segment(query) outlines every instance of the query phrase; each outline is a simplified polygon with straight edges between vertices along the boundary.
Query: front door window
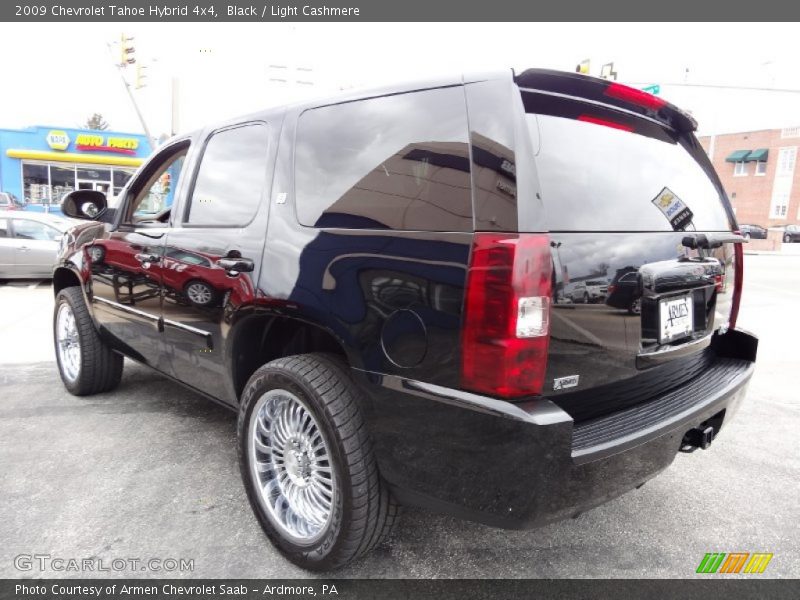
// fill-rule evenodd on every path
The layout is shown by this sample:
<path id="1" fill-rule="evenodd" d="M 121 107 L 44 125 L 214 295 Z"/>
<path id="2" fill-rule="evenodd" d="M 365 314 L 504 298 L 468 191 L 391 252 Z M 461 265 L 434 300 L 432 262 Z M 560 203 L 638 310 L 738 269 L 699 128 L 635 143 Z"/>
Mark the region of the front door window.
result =
<path id="1" fill-rule="evenodd" d="M 175 197 L 175 192 L 182 173 L 185 158 L 188 151 L 188 145 L 178 148 L 157 167 L 153 170 L 140 187 L 132 189 L 133 198 L 128 207 L 126 222 L 135 223 L 154 221 L 166 222 Z"/>

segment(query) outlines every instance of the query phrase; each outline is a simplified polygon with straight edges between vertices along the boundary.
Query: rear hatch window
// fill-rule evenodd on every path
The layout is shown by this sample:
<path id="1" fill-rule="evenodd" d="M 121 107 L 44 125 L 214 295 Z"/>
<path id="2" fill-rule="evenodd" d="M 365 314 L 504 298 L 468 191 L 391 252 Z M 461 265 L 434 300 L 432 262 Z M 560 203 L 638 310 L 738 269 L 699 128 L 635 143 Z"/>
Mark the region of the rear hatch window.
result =
<path id="1" fill-rule="evenodd" d="M 550 231 L 730 231 L 731 227 L 721 191 L 710 176 L 703 151 L 691 136 L 681 140 L 662 129 L 658 138 L 613 127 L 614 123 L 604 125 L 602 120 L 587 121 L 542 114 L 526 114 L 528 128 L 537 150 L 536 163 Z"/>

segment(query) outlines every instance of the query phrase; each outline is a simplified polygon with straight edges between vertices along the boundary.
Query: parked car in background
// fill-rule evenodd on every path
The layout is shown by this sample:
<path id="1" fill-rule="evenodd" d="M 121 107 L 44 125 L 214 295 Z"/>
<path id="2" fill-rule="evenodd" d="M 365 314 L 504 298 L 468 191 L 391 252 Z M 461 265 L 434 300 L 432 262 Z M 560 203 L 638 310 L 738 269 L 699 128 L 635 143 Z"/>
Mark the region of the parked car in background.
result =
<path id="1" fill-rule="evenodd" d="M 16 211 L 0 211 L 0 279 L 41 278 L 51 278 L 61 238 L 65 231 L 74 224 L 70 219 L 39 213 L 15 210 Z"/>
<path id="2" fill-rule="evenodd" d="M 569 297 L 573 303 L 588 303 L 590 299 L 589 293 L 587 289 L 586 282 L 581 281 L 581 282 L 572 283 L 571 290 L 569 293 Z"/>
<path id="3" fill-rule="evenodd" d="M 197 251 L 189 251 L 171 246 L 155 245 L 144 246 L 121 243 L 116 240 L 98 240 L 87 249 L 92 265 L 94 276 L 107 275 L 106 279 L 116 290 L 116 298 L 120 299 L 120 290 L 135 284 L 150 288 L 152 294 L 159 295 L 163 285 L 165 298 L 189 302 L 196 307 L 212 307 L 237 280 L 228 275 L 225 269 L 216 264 L 221 257 Z"/>
<path id="4" fill-rule="evenodd" d="M 796 242 L 800 240 L 800 225 L 788 225 L 785 229 L 783 235 L 783 243 L 791 243 Z"/>
<path id="5" fill-rule="evenodd" d="M 627 310 L 631 314 L 639 314 L 641 311 L 641 294 L 638 270 L 634 268 L 626 268 L 618 270 L 612 281 L 607 287 L 607 296 L 604 302 L 610 307 Z"/>
<path id="6" fill-rule="evenodd" d="M 766 228 L 757 225 L 747 224 L 740 224 L 739 229 L 744 237 L 747 239 L 766 239 L 768 231 Z"/>
<path id="7" fill-rule="evenodd" d="M 605 280 L 588 280 L 586 283 L 586 290 L 588 294 L 590 302 L 595 303 L 604 301 L 606 297 L 608 288 L 608 282 Z"/>
<path id="8" fill-rule="evenodd" d="M 603 280 L 587 280 L 585 281 L 579 281 L 568 285 L 568 290 L 567 297 L 574 303 L 581 303 L 586 304 L 600 302 L 604 300 L 607 292 L 607 281 Z"/>
<path id="9" fill-rule="evenodd" d="M 5 210 L 23 210 L 25 207 L 25 203 L 18 198 L 13 194 L 9 192 L 0 192 L 0 211 Z"/>

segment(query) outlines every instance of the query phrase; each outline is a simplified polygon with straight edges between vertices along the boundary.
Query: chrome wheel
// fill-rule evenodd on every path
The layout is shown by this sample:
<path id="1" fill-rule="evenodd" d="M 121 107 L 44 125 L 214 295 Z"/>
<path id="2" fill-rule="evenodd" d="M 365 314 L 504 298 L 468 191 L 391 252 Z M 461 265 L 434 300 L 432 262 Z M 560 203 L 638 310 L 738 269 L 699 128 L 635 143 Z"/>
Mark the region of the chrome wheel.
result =
<path id="1" fill-rule="evenodd" d="M 209 287 L 205 284 L 198 282 L 196 282 L 189 285 L 186 290 L 187 295 L 194 304 L 203 305 L 210 303 L 212 298 L 212 293 Z"/>
<path id="2" fill-rule="evenodd" d="M 305 403 L 288 390 L 276 389 L 267 392 L 259 399 L 253 411 L 249 426 L 249 459 L 253 481 L 258 492 L 258 499 L 273 524 L 292 541 L 308 544 L 315 542 L 322 536 L 331 520 L 336 491 L 330 451 L 318 423 Z"/>
<path id="3" fill-rule="evenodd" d="M 56 343 L 60 366 L 65 377 L 71 382 L 75 381 L 79 375 L 81 364 L 81 355 L 80 342 L 75 317 L 71 307 L 66 303 L 62 303 L 58 310 L 56 325 Z"/>

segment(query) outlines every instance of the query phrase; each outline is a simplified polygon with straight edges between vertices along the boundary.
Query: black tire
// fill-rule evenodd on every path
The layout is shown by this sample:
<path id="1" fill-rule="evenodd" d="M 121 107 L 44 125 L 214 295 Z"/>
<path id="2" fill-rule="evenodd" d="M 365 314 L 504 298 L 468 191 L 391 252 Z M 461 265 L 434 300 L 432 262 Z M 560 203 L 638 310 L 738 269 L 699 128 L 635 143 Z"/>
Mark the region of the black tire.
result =
<path id="1" fill-rule="evenodd" d="M 641 314 L 641 297 L 636 299 L 632 300 L 628 308 L 628 313 L 632 315 L 637 315 Z"/>
<path id="2" fill-rule="evenodd" d="M 199 307 L 208 307 L 213 305 L 216 299 L 217 295 L 215 288 L 206 282 L 199 279 L 193 279 L 184 286 L 184 294 L 189 302 L 193 305 Z M 205 290 L 208 296 L 208 300 L 204 301 L 198 301 L 191 296 L 189 291 L 191 286 L 200 286 Z"/>
<path id="3" fill-rule="evenodd" d="M 335 355 L 305 354 L 277 359 L 259 368 L 248 381 L 242 395 L 237 428 L 240 469 L 250 504 L 267 536 L 285 557 L 302 568 L 319 571 L 335 569 L 370 551 L 388 537 L 399 515 L 399 508 L 379 475 L 370 440 L 359 407 L 361 393 L 352 380 L 347 367 Z M 311 410 L 329 447 L 337 486 L 330 520 L 318 540 L 307 545 L 295 543 L 273 524 L 260 500 L 260 493 L 251 475 L 248 433 L 255 406 L 262 395 L 273 389 L 287 390 L 302 400 Z"/>
<path id="4" fill-rule="evenodd" d="M 67 390 L 73 395 L 82 396 L 111 391 L 119 385 L 123 370 L 123 357 L 110 349 L 100 337 L 95 327 L 79 287 L 68 287 L 61 290 L 56 296 L 53 325 L 54 329 L 54 344 L 59 374 Z M 69 305 L 74 316 L 80 345 L 80 366 L 77 376 L 71 381 L 66 375 L 61 360 L 56 337 L 56 326 L 59 309 L 65 303 Z"/>
<path id="5" fill-rule="evenodd" d="M 790 235 L 788 234 L 784 234 L 783 238 L 783 242 L 786 243 L 791 243 L 792 241 L 792 239 Z"/>
<path id="6" fill-rule="evenodd" d="M 590 303 L 590 299 L 588 293 L 585 292 L 583 298 L 583 302 L 584 304 L 588 304 Z"/>

